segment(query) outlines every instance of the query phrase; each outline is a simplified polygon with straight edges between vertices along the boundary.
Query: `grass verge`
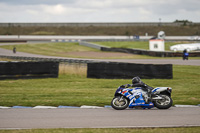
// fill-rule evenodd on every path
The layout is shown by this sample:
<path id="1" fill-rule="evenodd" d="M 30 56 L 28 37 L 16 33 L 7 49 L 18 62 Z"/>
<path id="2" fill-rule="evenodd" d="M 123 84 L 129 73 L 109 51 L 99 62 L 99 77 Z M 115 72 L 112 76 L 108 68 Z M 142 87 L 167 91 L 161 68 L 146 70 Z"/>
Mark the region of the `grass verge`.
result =
<path id="1" fill-rule="evenodd" d="M 88 51 L 98 51 L 98 50 L 91 48 L 83 46 L 81 46 L 77 43 L 46 43 L 42 44 L 29 44 L 13 45 L 5 45 L 0 47 L 3 48 L 12 50 L 14 46 L 18 49 L 16 50 L 20 52 L 25 52 L 30 53 L 43 55 L 56 56 L 61 56 L 61 57 L 66 54 L 65 53 L 73 51 L 75 52 Z"/>
<path id="2" fill-rule="evenodd" d="M 57 106 L 61 105 L 72 106 L 91 105 L 100 106 L 109 105 L 113 97 L 114 93 L 118 86 L 124 84 L 131 83 L 131 79 L 98 79 L 86 78 L 86 71 L 87 71 L 85 66 L 74 66 L 64 65 L 60 72 L 59 78 L 34 79 L 30 79 L 24 80 L 25 79 L 13 80 L 0 80 L 0 106 L 17 106 L 15 105 L 24 106 L 34 106 L 38 105 Z M 173 68 L 173 79 L 143 79 L 143 81 L 151 86 L 155 87 L 160 86 L 169 86 L 173 88 L 172 97 L 174 104 L 189 104 L 196 105 L 200 103 L 200 88 L 199 90 L 200 82 L 200 66 L 182 66 L 174 65 Z"/>
<path id="3" fill-rule="evenodd" d="M 200 127 L 187 127 L 185 128 L 138 128 L 140 129 L 136 128 L 114 128 L 98 129 L 100 128 L 92 129 L 82 129 L 84 128 L 78 129 L 36 129 L 18 130 L 0 130 L 1 133 L 66 133 L 64 132 L 71 133 L 75 133 L 73 132 L 80 133 L 128 133 L 126 132 L 131 133 L 199 133 L 200 129 Z"/>

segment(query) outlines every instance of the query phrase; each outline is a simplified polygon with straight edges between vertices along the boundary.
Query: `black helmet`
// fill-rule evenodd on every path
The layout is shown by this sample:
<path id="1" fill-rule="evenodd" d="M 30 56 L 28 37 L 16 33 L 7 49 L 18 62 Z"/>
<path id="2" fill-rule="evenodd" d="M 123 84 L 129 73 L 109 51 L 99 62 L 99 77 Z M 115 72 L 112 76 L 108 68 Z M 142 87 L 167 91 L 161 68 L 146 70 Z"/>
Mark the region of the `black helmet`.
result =
<path id="1" fill-rule="evenodd" d="M 139 83 L 141 82 L 139 81 L 141 81 L 139 77 L 137 76 L 138 77 L 134 77 L 132 80 L 132 84 Z"/>

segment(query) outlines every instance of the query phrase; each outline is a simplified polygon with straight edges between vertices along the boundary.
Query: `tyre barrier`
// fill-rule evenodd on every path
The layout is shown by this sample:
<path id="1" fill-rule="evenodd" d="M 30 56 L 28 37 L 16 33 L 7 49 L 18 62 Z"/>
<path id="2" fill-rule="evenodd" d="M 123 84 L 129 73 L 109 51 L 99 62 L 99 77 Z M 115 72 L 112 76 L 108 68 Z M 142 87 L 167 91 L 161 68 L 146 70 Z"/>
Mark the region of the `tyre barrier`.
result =
<path id="1" fill-rule="evenodd" d="M 121 48 L 113 48 L 101 47 L 101 51 L 105 51 L 118 52 L 133 54 L 145 55 L 159 57 L 182 57 L 183 55 L 183 53 L 181 52 L 170 52 L 154 51 L 145 50 L 137 49 Z M 200 57 L 200 52 L 189 52 L 189 56 L 192 57 Z"/>
<path id="2" fill-rule="evenodd" d="M 53 58 L 49 58 L 35 57 L 31 57 L 17 56 L 8 56 L 0 55 L 0 58 L 14 59 L 17 60 L 23 60 L 28 61 L 26 60 L 33 61 L 46 61 L 59 62 L 74 63 L 78 63 L 85 64 L 93 62 L 97 62 L 98 61 L 90 60 L 85 59 L 87 60 L 75 59 L 65 59 Z"/>
<path id="3" fill-rule="evenodd" d="M 104 62 L 100 62 L 102 63 L 88 63 L 87 76 L 89 78 L 95 78 L 114 79 L 131 79 L 136 76 L 139 76 L 140 78 L 149 79 L 173 79 L 172 64 L 156 65 L 158 64 L 143 64 L 127 63 L 109 62 L 110 63 Z"/>
<path id="4" fill-rule="evenodd" d="M 59 66 L 59 62 L 53 62 L 42 61 L 38 62 L 0 62 L 0 79 L 19 79 L 36 78 L 57 78 L 58 76 Z"/>
<path id="5" fill-rule="evenodd" d="M 155 64 L 156 65 L 150 64 L 142 64 L 126 63 L 106 62 L 91 60 L 68 59 L 50 58 L 29 57 L 12 56 L 0 56 L 0 57 L 5 58 L 15 59 L 19 60 L 23 60 L 42 61 L 61 62 L 67 63 L 71 63 L 71 64 L 75 63 L 83 64 L 87 64 L 88 67 L 87 72 L 87 77 L 90 78 L 106 78 L 110 79 L 115 78 L 123 78 L 128 79 L 126 78 L 131 78 L 134 76 L 139 76 L 142 78 L 156 78 L 167 79 L 171 79 L 173 78 L 172 69 L 172 65 L 170 64 L 161 65 Z"/>

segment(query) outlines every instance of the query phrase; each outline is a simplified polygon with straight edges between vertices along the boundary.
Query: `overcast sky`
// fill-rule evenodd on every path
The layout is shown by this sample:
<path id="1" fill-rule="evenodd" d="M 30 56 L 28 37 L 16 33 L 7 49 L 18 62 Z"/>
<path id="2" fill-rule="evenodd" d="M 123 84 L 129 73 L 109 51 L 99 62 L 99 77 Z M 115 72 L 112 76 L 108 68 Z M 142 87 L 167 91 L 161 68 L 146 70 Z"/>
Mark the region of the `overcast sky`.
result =
<path id="1" fill-rule="evenodd" d="M 200 22 L 200 0 L 0 0 L 0 22 L 160 22 L 172 22 L 177 19 L 182 20 L 189 20 L 195 22 Z"/>

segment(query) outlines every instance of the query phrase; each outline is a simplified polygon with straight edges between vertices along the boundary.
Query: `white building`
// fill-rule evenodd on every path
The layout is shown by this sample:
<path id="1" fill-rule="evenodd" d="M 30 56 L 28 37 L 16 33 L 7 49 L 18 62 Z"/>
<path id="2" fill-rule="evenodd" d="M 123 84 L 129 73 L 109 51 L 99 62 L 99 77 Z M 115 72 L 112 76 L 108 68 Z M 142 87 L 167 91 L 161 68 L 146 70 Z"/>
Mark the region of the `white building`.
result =
<path id="1" fill-rule="evenodd" d="M 163 43 L 165 43 L 163 39 L 152 39 L 150 40 L 149 41 L 149 50 L 152 51 L 165 51 L 165 44 Z"/>

